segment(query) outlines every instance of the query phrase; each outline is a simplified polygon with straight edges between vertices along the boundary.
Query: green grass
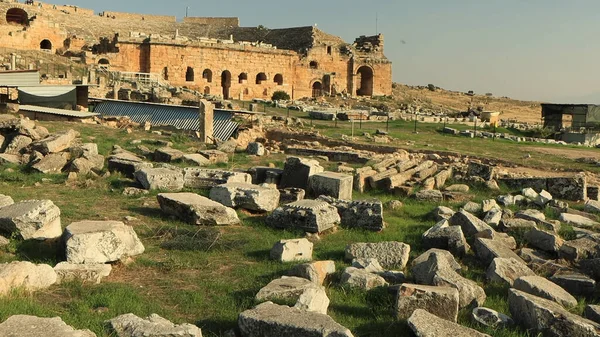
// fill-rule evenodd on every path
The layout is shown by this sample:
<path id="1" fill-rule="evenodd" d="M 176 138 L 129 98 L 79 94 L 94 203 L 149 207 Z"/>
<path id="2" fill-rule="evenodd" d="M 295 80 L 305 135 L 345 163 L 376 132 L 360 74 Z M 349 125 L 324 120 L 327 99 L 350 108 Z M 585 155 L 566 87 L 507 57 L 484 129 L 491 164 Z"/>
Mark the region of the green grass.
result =
<path id="1" fill-rule="evenodd" d="M 35 198 L 53 200 L 61 209 L 63 226 L 82 220 L 121 220 L 128 215 L 139 219 L 130 223 L 144 242 L 146 252 L 127 265 L 115 265 L 110 276 L 99 285 L 80 284 L 76 282 L 59 285 L 31 294 L 16 291 L 0 302 L 0 321 L 14 314 L 29 314 L 41 316 L 61 316 L 67 323 L 79 328 L 89 328 L 99 336 L 108 336 L 103 321 L 130 311 L 140 316 L 157 313 L 177 323 L 186 322 L 194 323 L 203 328 L 203 336 L 221 336 L 226 330 L 236 327 L 237 314 L 255 305 L 254 294 L 273 279 L 286 274 L 293 264 L 282 264 L 269 260 L 269 251 L 276 240 L 303 237 L 302 231 L 272 229 L 264 225 L 264 217 L 238 212 L 243 223 L 239 226 L 208 228 L 188 225 L 161 212 L 156 201 L 156 191 L 141 197 L 122 196 L 122 189 L 134 183 L 118 174 L 111 174 L 108 178 L 80 177 L 74 182 L 67 182 L 65 174 L 46 176 L 32 173 L 15 166 L 2 166 L 0 170 L 0 193 L 12 196 L 16 201 Z M 385 211 L 386 229 L 380 233 L 345 228 L 323 236 L 314 246 L 314 260 L 335 260 L 338 272 L 326 285 L 331 302 L 329 312 L 336 321 L 352 330 L 355 336 L 401 336 L 410 334 L 406 323 L 394 319 L 392 310 L 394 298 L 384 287 L 366 292 L 341 286 L 337 283 L 342 270 L 349 264 L 344 259 L 344 250 L 347 244 L 354 242 L 400 241 L 411 244 L 411 259 L 426 251 L 421 244 L 421 234 L 435 223 L 429 214 L 438 204 L 417 202 L 411 199 L 401 199 L 405 206 L 397 211 Z M 419 147 L 431 149 L 425 143 L 434 144 L 433 149 L 447 149 L 494 156 L 501 153 L 509 158 L 521 145 L 497 141 L 475 140 L 441 135 L 437 132 L 439 125 L 423 126 L 418 136 L 409 132 L 410 125 L 394 121 L 392 134 L 400 143 L 414 139 Z M 138 131 L 132 133 L 96 126 L 62 123 L 42 123 L 53 131 L 74 127 L 80 131 L 84 142 L 97 142 L 101 154 L 108 155 L 115 143 L 133 152 L 140 152 L 131 141 L 135 139 L 156 139 L 173 142 L 175 147 L 183 150 L 201 146 L 188 137 L 177 135 L 158 136 Z M 54 264 L 62 260 L 64 255 L 58 242 L 21 242 L 17 240 L 0 252 L 0 261 L 25 260 Z M 506 288 L 484 282 L 484 267 L 476 264 L 473 259 L 465 258 L 463 274 L 483 285 L 488 295 L 486 306 L 507 314 Z M 265 159 L 252 158 L 243 154 L 234 154 L 229 163 L 216 166 L 231 169 L 272 163 L 282 168 L 285 155 L 275 155 Z M 495 331 L 471 323 L 469 309 L 460 312 L 460 323 L 495 336 L 529 336 L 518 328 Z M 480 201 L 504 192 L 490 192 L 478 184 L 472 187 L 473 201 Z M 377 198 L 384 202 L 394 199 L 389 193 L 370 192 L 365 194 L 355 193 L 355 199 Z M 349 133 L 347 129 L 331 129 L 315 121 L 316 128 L 331 136 Z M 383 124 L 364 123 L 365 131 L 382 128 Z M 554 165 L 570 167 L 574 164 L 548 159 Z M 153 150 L 160 146 L 148 140 L 142 144 Z M 456 209 L 463 204 L 443 203 Z M 500 150 L 507 145 L 510 150 Z M 565 235 L 571 232 L 565 227 Z M 203 194 L 207 191 L 193 191 Z"/>

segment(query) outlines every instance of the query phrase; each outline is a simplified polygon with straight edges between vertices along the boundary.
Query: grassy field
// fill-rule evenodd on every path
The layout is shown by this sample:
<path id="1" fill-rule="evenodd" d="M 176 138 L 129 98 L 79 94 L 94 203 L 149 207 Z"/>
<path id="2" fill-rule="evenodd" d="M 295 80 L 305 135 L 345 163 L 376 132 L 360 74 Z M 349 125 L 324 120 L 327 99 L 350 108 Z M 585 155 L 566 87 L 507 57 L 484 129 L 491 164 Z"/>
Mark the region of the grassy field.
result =
<path id="1" fill-rule="evenodd" d="M 43 316 L 59 316 L 75 328 L 89 328 L 100 336 L 108 336 L 103 325 L 104 321 L 121 314 L 132 312 L 140 316 L 156 313 L 175 322 L 191 322 L 202 328 L 204 336 L 220 336 L 227 330 L 235 327 L 238 313 L 255 305 L 254 296 L 258 290 L 272 280 L 286 273 L 294 264 L 282 264 L 269 260 L 269 250 L 277 240 L 302 237 L 303 232 L 275 230 L 266 226 L 261 216 L 239 212 L 242 224 L 238 226 L 212 228 L 191 226 L 161 213 L 156 198 L 157 191 L 141 197 L 122 196 L 122 189 L 134 183 L 116 173 L 107 177 L 81 177 L 76 181 L 67 181 L 65 174 L 47 176 L 29 173 L 17 167 L 2 167 L 0 171 L 0 193 L 12 196 L 16 201 L 30 199 L 50 199 L 61 208 L 63 227 L 80 220 L 122 220 L 128 215 L 138 219 L 127 223 L 133 226 L 145 245 L 147 251 L 129 264 L 114 266 L 112 274 L 99 285 L 80 284 L 76 282 L 54 286 L 47 290 L 29 294 L 16 291 L 0 302 L 0 321 L 14 314 L 27 314 Z M 341 272 L 349 263 L 343 260 L 345 246 L 352 242 L 401 241 L 411 244 L 411 259 L 422 253 L 421 234 L 435 222 L 427 214 L 438 205 L 401 199 L 406 206 L 396 211 L 384 211 L 388 227 L 382 233 L 345 229 L 324 236 L 314 246 L 314 260 L 328 259 L 335 260 L 338 272 L 328 281 L 327 292 L 331 300 L 329 313 L 336 321 L 352 330 L 355 336 L 405 336 L 409 331 L 405 323 L 394 319 L 391 311 L 394 299 L 387 289 L 377 289 L 367 292 L 354 290 L 338 285 Z M 418 136 L 409 132 L 409 125 L 396 121 L 389 130 L 400 146 L 408 140 L 415 140 L 414 148 L 449 150 L 483 156 L 501 156 L 516 161 L 522 144 L 444 136 L 438 133 L 439 126 L 421 125 Z M 41 123 L 54 131 L 73 127 L 81 132 L 83 140 L 97 142 L 102 154 L 108 155 L 114 143 L 136 152 L 130 140 L 155 138 L 174 141 L 174 147 L 184 150 L 199 147 L 197 143 L 184 137 L 157 136 L 137 131 L 131 133 L 97 126 L 63 123 Z M 59 244 L 44 242 L 20 242 L 15 240 L 0 252 L 0 261 L 26 260 L 54 264 L 64 259 Z M 506 288 L 484 282 L 484 267 L 467 257 L 462 261 L 465 266 L 463 274 L 483 285 L 488 295 L 486 306 L 508 314 Z M 260 160 L 236 153 L 234 163 L 224 167 L 244 167 L 271 162 L 281 166 L 285 156 L 279 155 Z M 551 158 L 547 156 L 526 163 L 566 169 L 578 168 L 579 164 L 558 156 Z M 495 331 L 476 326 L 469 320 L 469 312 L 465 310 L 460 314 L 460 322 L 495 336 L 529 336 L 519 329 Z M 347 132 L 347 128 L 332 129 L 328 124 L 315 122 L 314 127 L 327 135 L 338 136 Z M 374 193 L 354 195 L 355 199 L 377 198 L 385 202 L 393 198 L 389 194 Z M 473 193 L 475 202 L 495 195 L 474 185 Z M 385 124 L 363 124 L 364 131 L 371 132 Z M 152 142 L 144 142 L 146 146 L 153 148 Z M 596 150 L 589 150 L 590 155 L 596 155 Z M 447 204 L 455 209 L 459 204 Z"/>

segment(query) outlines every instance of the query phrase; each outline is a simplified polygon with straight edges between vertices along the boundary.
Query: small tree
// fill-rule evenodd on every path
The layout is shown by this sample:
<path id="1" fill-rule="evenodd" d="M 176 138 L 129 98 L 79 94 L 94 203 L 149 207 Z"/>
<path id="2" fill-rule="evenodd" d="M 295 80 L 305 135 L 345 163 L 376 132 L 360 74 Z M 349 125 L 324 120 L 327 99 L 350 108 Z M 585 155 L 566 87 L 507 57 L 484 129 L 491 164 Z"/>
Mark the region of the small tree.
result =
<path id="1" fill-rule="evenodd" d="M 288 93 L 284 91 L 275 91 L 272 96 L 271 100 L 275 101 L 284 100 L 290 100 L 290 97 Z"/>
<path id="2" fill-rule="evenodd" d="M 427 86 L 430 91 L 436 91 L 436 86 L 432 84 L 428 84 L 428 86 Z"/>

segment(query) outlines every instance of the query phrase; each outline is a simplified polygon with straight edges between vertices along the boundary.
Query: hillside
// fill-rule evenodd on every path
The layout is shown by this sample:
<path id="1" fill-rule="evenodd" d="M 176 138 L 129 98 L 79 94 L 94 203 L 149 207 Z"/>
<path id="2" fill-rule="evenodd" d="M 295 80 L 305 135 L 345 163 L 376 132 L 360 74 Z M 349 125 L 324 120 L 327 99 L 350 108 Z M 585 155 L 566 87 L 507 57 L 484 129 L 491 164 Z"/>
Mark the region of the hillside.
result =
<path id="1" fill-rule="evenodd" d="M 430 91 L 426 86 L 418 87 L 395 83 L 393 91 L 393 95 L 396 100 L 408 104 L 414 104 L 435 110 L 449 111 L 447 110 L 464 111 L 469 107 L 471 100 L 473 109 L 481 105 L 487 111 L 500 111 L 502 119 L 515 119 L 521 122 L 526 122 L 531 123 L 540 122 L 541 116 L 541 109 L 540 102 L 526 101 L 515 100 L 507 97 L 502 97 L 479 95 L 470 96 L 465 93 L 453 91 L 437 88 L 436 91 Z"/>

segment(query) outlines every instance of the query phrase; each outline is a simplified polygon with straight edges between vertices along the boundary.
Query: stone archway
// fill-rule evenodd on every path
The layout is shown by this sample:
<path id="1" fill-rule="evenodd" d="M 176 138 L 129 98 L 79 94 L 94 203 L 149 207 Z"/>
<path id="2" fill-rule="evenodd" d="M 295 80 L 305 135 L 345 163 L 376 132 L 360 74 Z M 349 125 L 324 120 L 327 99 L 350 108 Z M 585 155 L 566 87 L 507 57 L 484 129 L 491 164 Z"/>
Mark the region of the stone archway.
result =
<path id="1" fill-rule="evenodd" d="M 231 77 L 231 73 L 227 70 L 226 70 L 222 72 L 221 77 L 221 84 L 223 96 L 223 99 L 229 99 L 230 97 Z"/>
<path id="2" fill-rule="evenodd" d="M 262 73 L 257 74 L 256 79 L 256 84 L 261 85 L 259 84 L 263 84 L 263 82 L 267 81 L 267 76 L 264 72 L 260 72 Z"/>
<path id="3" fill-rule="evenodd" d="M 274 77 L 274 81 L 278 86 L 282 86 L 284 82 L 283 75 L 281 74 L 276 74 Z"/>
<path id="4" fill-rule="evenodd" d="M 314 98 L 321 97 L 322 95 L 323 90 L 323 86 L 321 82 L 319 81 L 315 81 L 312 85 L 312 97 Z"/>
<path id="5" fill-rule="evenodd" d="M 9 24 L 13 24 L 17 25 L 26 26 L 28 23 L 28 15 L 26 11 L 20 8 L 11 8 L 7 11 L 6 16 L 6 22 Z"/>
<path id="6" fill-rule="evenodd" d="M 211 83 L 212 81 L 212 71 L 209 69 L 205 69 L 202 74 L 202 78 L 206 80 L 207 83 Z"/>
<path id="7" fill-rule="evenodd" d="M 52 50 L 52 42 L 50 40 L 46 39 L 45 39 L 40 42 L 40 49 L 43 50 L 49 51 Z"/>
<path id="8" fill-rule="evenodd" d="M 185 76 L 186 82 L 193 82 L 195 79 L 194 69 L 193 68 L 188 66 L 186 72 Z"/>
<path id="9" fill-rule="evenodd" d="M 374 76 L 373 69 L 367 66 L 360 66 L 357 71 L 357 84 L 359 85 L 356 94 L 359 96 L 373 96 L 373 88 Z"/>

